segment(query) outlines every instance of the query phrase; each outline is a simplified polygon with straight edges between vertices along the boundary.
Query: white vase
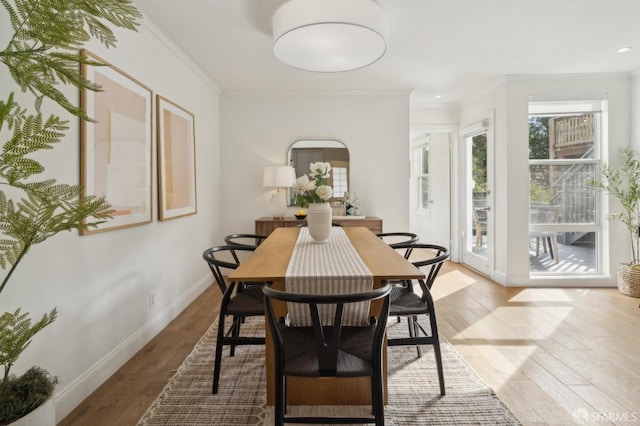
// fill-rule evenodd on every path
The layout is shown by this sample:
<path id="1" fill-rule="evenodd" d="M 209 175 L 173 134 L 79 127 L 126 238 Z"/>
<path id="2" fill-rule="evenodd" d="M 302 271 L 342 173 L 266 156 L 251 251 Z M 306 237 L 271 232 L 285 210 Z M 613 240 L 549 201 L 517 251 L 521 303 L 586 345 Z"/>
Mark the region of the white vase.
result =
<path id="1" fill-rule="evenodd" d="M 330 235 L 332 220 L 332 210 L 329 203 L 310 203 L 307 212 L 307 221 L 309 233 L 314 242 L 319 243 L 326 243 Z"/>

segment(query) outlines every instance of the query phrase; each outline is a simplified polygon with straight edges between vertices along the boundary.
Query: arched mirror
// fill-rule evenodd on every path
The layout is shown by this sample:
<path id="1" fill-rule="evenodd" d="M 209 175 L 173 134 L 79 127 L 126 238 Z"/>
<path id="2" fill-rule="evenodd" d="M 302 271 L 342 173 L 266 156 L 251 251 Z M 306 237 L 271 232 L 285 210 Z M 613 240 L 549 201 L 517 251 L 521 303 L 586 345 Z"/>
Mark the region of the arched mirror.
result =
<path id="1" fill-rule="evenodd" d="M 345 193 L 349 191 L 349 152 L 346 146 L 341 142 L 334 140 L 299 140 L 292 144 L 288 152 L 287 161 L 295 170 L 296 177 L 300 177 L 304 174 L 310 174 L 309 165 L 314 162 L 326 162 L 332 165 L 332 172 L 328 183 L 333 189 L 334 197 L 329 201 L 342 200 Z M 289 205 L 295 205 L 295 199 L 293 191 L 289 191 Z"/>

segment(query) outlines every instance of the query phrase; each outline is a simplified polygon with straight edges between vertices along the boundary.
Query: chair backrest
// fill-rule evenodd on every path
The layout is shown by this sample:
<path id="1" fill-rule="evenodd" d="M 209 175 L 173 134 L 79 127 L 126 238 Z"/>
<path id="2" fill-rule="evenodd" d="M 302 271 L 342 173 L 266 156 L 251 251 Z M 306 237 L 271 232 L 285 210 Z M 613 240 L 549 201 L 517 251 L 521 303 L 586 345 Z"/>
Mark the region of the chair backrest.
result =
<path id="1" fill-rule="evenodd" d="M 560 214 L 561 210 L 559 205 L 547 205 L 533 204 L 533 202 L 530 206 L 530 224 L 551 224 L 558 223 L 560 219 Z"/>
<path id="2" fill-rule="evenodd" d="M 419 250 L 423 253 L 422 249 L 428 253 L 433 253 L 433 256 L 426 258 L 412 261 L 413 265 L 420 269 L 424 268 L 428 268 L 425 279 L 418 280 L 423 291 L 423 296 L 425 298 L 424 293 L 431 289 L 436 278 L 444 261 L 449 258 L 450 254 L 447 248 L 438 245 L 430 244 L 415 244 L 411 245 L 400 245 L 399 248 L 409 247 L 413 249 L 414 251 Z"/>
<path id="3" fill-rule="evenodd" d="M 241 247 L 246 247 L 255 248 L 268 237 L 264 235 L 252 234 L 231 234 L 224 237 L 226 246 Z M 231 250 L 231 254 L 236 262 L 239 264 L 240 260 L 235 250 Z"/>
<path id="4" fill-rule="evenodd" d="M 223 272 L 225 270 L 235 270 L 240 264 L 239 257 L 236 252 L 251 252 L 255 250 L 255 247 L 247 246 L 214 246 L 204 251 L 202 256 L 209 266 L 213 275 L 223 294 L 226 292 L 229 287 L 225 280 Z"/>
<path id="5" fill-rule="evenodd" d="M 256 247 L 268 237 L 264 235 L 252 234 L 231 234 L 224 237 L 225 245 L 229 246 Z"/>
<path id="6" fill-rule="evenodd" d="M 306 227 L 308 226 L 308 222 L 306 221 L 304 221 L 297 224 L 296 227 Z M 331 225 L 335 227 L 342 227 L 342 225 L 338 223 L 334 222 L 333 221 Z"/>
<path id="7" fill-rule="evenodd" d="M 343 315 L 345 304 L 368 302 L 378 299 L 384 298 L 380 311 L 371 316 L 367 327 L 376 327 L 371 341 L 372 357 L 381 356 L 381 353 L 376 353 L 375 348 L 381 348 L 386 328 L 389 311 L 389 296 L 391 289 L 391 285 L 387 284 L 380 288 L 365 292 L 348 294 L 340 294 L 322 295 L 298 294 L 275 290 L 267 286 L 263 287 L 266 315 L 274 341 L 277 357 L 287 343 L 281 329 L 285 323 L 285 319 L 276 317 L 273 306 L 273 299 L 283 302 L 307 304 L 311 318 L 319 370 L 321 376 L 335 376 L 337 367 L 340 341 L 343 329 Z M 333 324 L 322 326 L 318 305 L 336 305 Z"/>
<path id="8" fill-rule="evenodd" d="M 399 246 L 410 245 L 414 244 L 419 241 L 419 237 L 417 234 L 409 232 L 385 232 L 375 234 L 384 241 L 391 247 L 395 249 Z M 404 252 L 403 257 L 408 260 L 411 254 L 412 250 L 411 248 L 404 248 Z"/>

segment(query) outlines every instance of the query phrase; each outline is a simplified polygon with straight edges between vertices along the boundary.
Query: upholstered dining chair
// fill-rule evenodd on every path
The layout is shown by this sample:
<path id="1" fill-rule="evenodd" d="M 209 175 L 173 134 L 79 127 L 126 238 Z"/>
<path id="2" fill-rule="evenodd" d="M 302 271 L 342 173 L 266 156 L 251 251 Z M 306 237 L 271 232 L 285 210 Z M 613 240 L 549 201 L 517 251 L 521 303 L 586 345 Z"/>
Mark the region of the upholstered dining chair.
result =
<path id="1" fill-rule="evenodd" d="M 275 362 L 275 425 L 282 425 L 286 422 L 299 423 L 351 423 L 384 425 L 384 392 L 382 362 L 383 345 L 389 309 L 390 283 L 380 288 L 361 293 L 332 295 L 310 295 L 290 293 L 273 289 L 267 286 L 263 287 L 267 320 L 273 338 Z M 286 415 L 286 380 L 287 376 L 320 377 L 370 377 L 373 417 L 310 417 Z M 377 299 L 384 299 L 380 311 L 371 315 L 361 326 L 343 326 L 344 314 L 349 309 L 344 305 Z M 299 303 L 307 306 L 311 321 L 311 326 L 297 326 L 274 314 L 274 301 Z M 322 325 L 319 312 L 320 305 L 336 305 L 333 320 Z"/>
<path id="2" fill-rule="evenodd" d="M 262 289 L 262 285 L 245 285 L 226 281 L 224 272 L 236 269 L 240 264 L 238 253 L 252 252 L 256 248 L 247 246 L 214 246 L 204 251 L 203 257 L 209 266 L 223 295 L 220 307 L 213 376 L 212 393 L 216 394 L 218 390 L 221 366 L 223 347 L 230 346 L 230 356 L 235 356 L 235 347 L 239 345 L 265 345 L 265 336 L 241 336 L 240 331 L 243 321 L 248 317 L 264 315 L 264 309 Z M 232 318 L 230 328 L 225 332 L 225 324 L 228 317 Z"/>
<path id="3" fill-rule="evenodd" d="M 398 246 L 398 248 L 412 248 L 414 255 L 418 250 L 421 256 L 425 253 L 429 253 L 432 257 L 412 261 L 413 265 L 425 272 L 426 278 L 417 280 L 421 294 L 414 292 L 413 280 L 409 286 L 394 286 L 391 293 L 390 316 L 394 316 L 407 318 L 409 337 L 401 338 L 387 338 L 387 346 L 397 346 L 416 345 L 418 357 L 422 356 L 420 345 L 432 345 L 434 349 L 441 395 L 445 395 L 444 375 L 434 303 L 430 291 L 440 270 L 443 263 L 449 256 L 448 250 L 444 247 L 431 244 L 407 244 Z M 419 322 L 419 316 L 424 316 L 429 322 L 429 328 L 428 332 Z"/>

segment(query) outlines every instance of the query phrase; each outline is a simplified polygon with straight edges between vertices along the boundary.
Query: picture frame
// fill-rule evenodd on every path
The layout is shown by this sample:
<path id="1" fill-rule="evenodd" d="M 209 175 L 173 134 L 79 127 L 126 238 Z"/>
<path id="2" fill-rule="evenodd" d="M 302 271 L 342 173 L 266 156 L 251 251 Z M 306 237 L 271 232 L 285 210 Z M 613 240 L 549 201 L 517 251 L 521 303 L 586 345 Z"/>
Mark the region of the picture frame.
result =
<path id="1" fill-rule="evenodd" d="M 197 214 L 195 151 L 195 118 L 193 114 L 177 104 L 162 96 L 156 94 L 156 100 L 158 152 L 158 213 L 160 222 L 181 217 Z"/>
<path id="2" fill-rule="evenodd" d="M 80 55 L 86 55 L 88 59 L 102 63 L 104 66 L 81 65 L 81 73 L 83 77 L 101 86 L 101 91 L 81 90 L 80 106 L 92 121 L 82 119 L 80 152 L 81 156 L 80 178 L 83 196 L 104 196 L 114 211 L 111 219 L 91 229 L 81 230 L 80 234 L 84 235 L 146 224 L 152 222 L 152 166 L 153 94 L 152 90 L 131 76 L 91 52 L 83 49 Z"/>

